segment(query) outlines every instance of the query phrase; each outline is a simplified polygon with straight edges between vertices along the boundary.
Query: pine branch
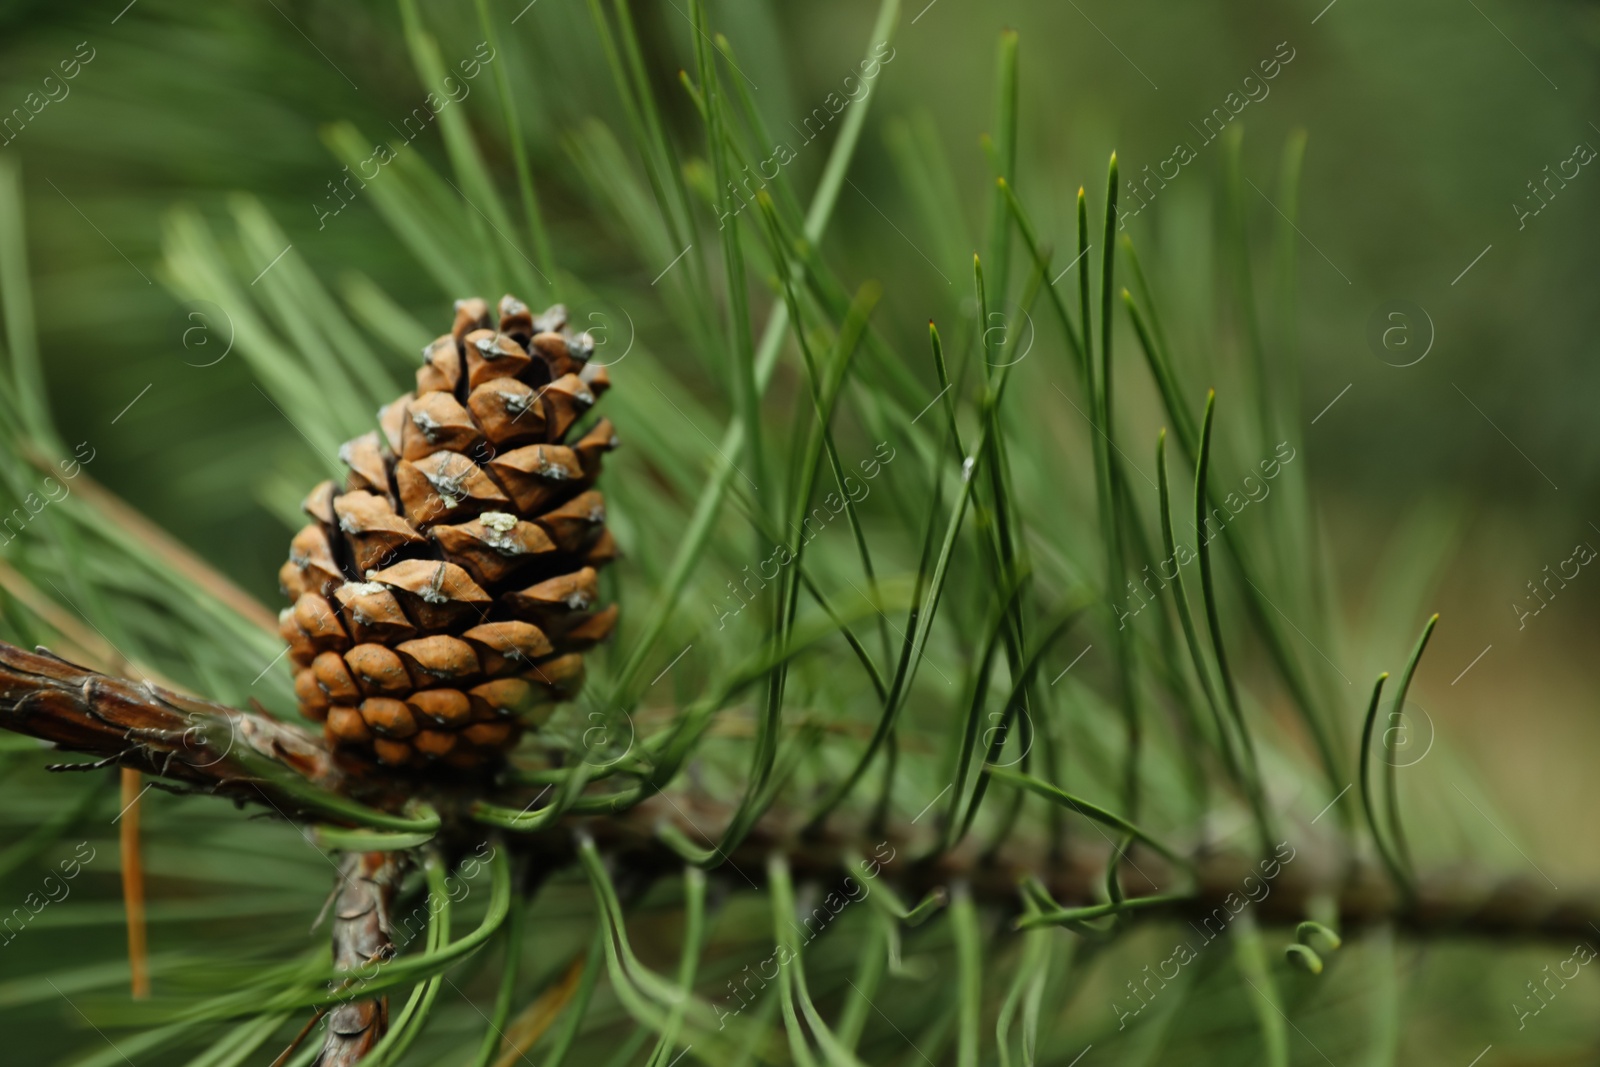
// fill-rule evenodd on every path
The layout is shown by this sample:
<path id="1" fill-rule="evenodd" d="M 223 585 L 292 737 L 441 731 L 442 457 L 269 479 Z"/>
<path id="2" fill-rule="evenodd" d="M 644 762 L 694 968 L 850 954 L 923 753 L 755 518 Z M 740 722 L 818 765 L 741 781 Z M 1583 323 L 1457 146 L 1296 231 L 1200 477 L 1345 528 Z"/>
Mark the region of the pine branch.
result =
<path id="1" fill-rule="evenodd" d="M 340 770 L 321 739 L 292 725 L 85 670 L 48 654 L 29 653 L 0 642 L 0 728 L 41 738 L 70 751 L 82 752 L 189 787 L 268 806 L 285 818 L 304 822 L 321 818 L 384 829 L 417 828 L 426 823 L 398 815 L 416 791 L 412 782 L 375 776 L 358 787 Z M 1375 867 L 1349 856 L 1335 838 L 1321 838 L 1328 852 L 1288 861 L 1260 900 L 1244 904 L 1261 876 L 1254 856 L 1236 852 L 1194 855 L 1192 872 L 1182 873 L 1149 851 L 1139 851 L 1121 880 L 1128 897 L 1170 897 L 1139 911 L 1202 923 L 1249 907 L 1261 925 L 1295 925 L 1307 917 L 1318 898 L 1332 898 L 1344 929 L 1392 923 L 1419 935 L 1558 938 L 1589 935 L 1600 922 L 1600 895 L 1551 892 L 1524 878 L 1461 869 L 1422 875 L 1409 902 Z M 995 852 L 975 841 L 941 852 L 938 831 L 894 824 L 878 831 L 836 818 L 808 831 L 799 812 L 774 810 L 723 856 L 728 866 L 759 884 L 771 853 L 785 854 L 796 877 L 827 882 L 858 874 L 855 857 L 891 850 L 884 876 L 902 893 L 917 900 L 962 881 L 985 906 L 1020 910 L 1019 886 L 1034 879 L 1056 900 L 1071 905 L 1099 902 L 1109 851 L 1080 836 L 1049 860 L 1041 849 L 1020 841 Z M 510 835 L 508 845 L 547 872 L 576 861 L 573 830 L 585 829 L 618 866 L 646 878 L 680 873 L 684 859 L 666 838 L 719 840 L 734 811 L 702 796 L 651 799 L 612 816 L 569 816 L 533 833 Z M 341 898 L 340 911 L 354 918 L 359 909 Z"/>
<path id="2" fill-rule="evenodd" d="M 1196 856 L 1191 876 L 1178 875 L 1151 852 L 1139 851 L 1120 879 L 1128 897 L 1171 896 L 1159 905 L 1140 909 L 1140 914 L 1204 923 L 1249 908 L 1262 926 L 1291 926 L 1305 919 L 1319 898 L 1334 901 L 1342 928 L 1353 930 L 1389 923 L 1423 936 L 1511 937 L 1560 939 L 1594 935 L 1590 922 L 1600 926 L 1600 894 L 1555 892 L 1528 878 L 1462 868 L 1432 872 L 1420 878 L 1414 901 L 1408 904 L 1377 866 L 1350 857 L 1335 838 L 1322 837 L 1320 856 L 1304 847 L 1274 880 L 1263 879 L 1255 856 L 1241 851 Z M 957 882 L 967 882 L 978 903 L 1022 912 L 1018 886 L 1034 877 L 1060 902 L 1095 903 L 1101 900 L 1110 848 L 1097 847 L 1082 835 L 1070 841 L 1053 863 L 1037 843 L 1021 842 L 994 852 L 975 842 L 949 852 L 937 852 L 937 835 L 901 823 L 870 834 L 865 826 L 831 825 L 822 834 L 804 833 L 798 816 L 786 823 L 781 812 L 757 825 L 739 846 L 726 854 L 727 865 L 759 884 L 768 854 L 783 852 L 796 878 L 828 883 L 861 875 L 853 860 L 885 845 L 896 858 L 882 873 L 907 899 L 921 899 Z M 664 842 L 661 827 L 668 824 L 715 840 L 720 824 L 716 809 L 680 798 L 649 802 L 613 818 L 584 822 L 602 850 L 623 870 L 665 877 L 681 871 L 682 857 Z M 524 842 L 553 867 L 573 851 L 568 823 Z M 1262 883 L 1269 887 L 1257 902 L 1247 899 Z"/>
<path id="3" fill-rule="evenodd" d="M 69 769 L 116 765 L 136 769 L 178 785 L 273 807 L 287 818 L 309 814 L 308 795 L 344 795 L 349 781 L 318 738 L 290 724 L 178 694 L 151 684 L 110 677 L 70 663 L 42 649 L 34 654 L 0 642 L 0 728 L 46 740 L 63 750 L 99 757 L 95 764 L 68 764 Z"/>
<path id="4" fill-rule="evenodd" d="M 405 868 L 402 852 L 374 852 L 344 854 L 339 868 L 341 884 L 335 904 L 332 939 L 335 967 L 355 975 L 394 954 L 390 916 Z M 387 996 L 343 1002 L 328 1012 L 323 1049 L 313 1067 L 348 1067 L 361 1061 L 387 1031 L 389 1020 Z M 359 989 L 359 978 L 347 981 L 350 989 Z"/>

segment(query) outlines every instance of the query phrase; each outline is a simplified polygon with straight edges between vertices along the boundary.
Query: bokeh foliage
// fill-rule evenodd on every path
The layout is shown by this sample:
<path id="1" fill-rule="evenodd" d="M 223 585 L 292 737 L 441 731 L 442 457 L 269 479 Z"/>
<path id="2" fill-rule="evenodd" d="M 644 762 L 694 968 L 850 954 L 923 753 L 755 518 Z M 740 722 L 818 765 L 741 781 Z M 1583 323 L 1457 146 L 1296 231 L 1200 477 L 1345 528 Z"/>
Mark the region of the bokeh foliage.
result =
<path id="1" fill-rule="evenodd" d="M 1120 460 L 1099 445 L 1070 354 L 1020 244 L 993 245 L 993 221 L 1010 222 L 991 175 L 1009 173 L 1060 267 L 1073 258 L 1074 190 L 1085 183 L 1098 220 L 1104 157 L 1116 146 L 1126 174 L 1167 155 L 1166 140 L 1285 38 L 1299 51 L 1268 98 L 1243 112 L 1250 137 L 1216 142 L 1131 225 L 1195 428 L 1207 386 L 1219 388 L 1217 479 L 1236 481 L 1354 377 L 1349 405 L 1239 538 L 1254 574 L 1313 635 L 1287 652 L 1303 702 L 1255 641 L 1238 666 L 1269 779 L 1307 784 L 1286 806 L 1304 823 L 1334 794 L 1291 703 L 1322 717 L 1347 768 L 1370 674 L 1400 667 L 1435 579 L 1426 514 L 1351 633 L 1336 626 L 1340 556 L 1304 509 L 1311 454 L 1328 492 L 1347 493 L 1375 463 L 1393 469 L 1392 499 L 1420 485 L 1470 485 L 1492 510 L 1541 487 L 1446 387 L 1503 398 L 1509 346 L 1551 353 L 1551 374 L 1515 382 L 1548 394 L 1492 408 L 1503 431 L 1541 458 L 1559 451 L 1562 490 L 1585 499 L 1583 263 L 1583 197 L 1556 202 L 1571 218 L 1513 237 L 1499 191 L 1566 153 L 1582 104 L 1550 106 L 1547 89 L 1478 18 L 1421 6 L 1396 20 L 1451 28 L 1427 47 L 1345 2 L 1317 21 L 1222 4 L 1171 13 L 1153 33 L 1128 12 L 1090 12 L 1136 68 L 1077 11 L 1027 7 L 980 15 L 947 1 L 905 11 L 849 176 L 824 171 L 831 138 L 798 151 L 773 209 L 792 237 L 819 182 L 839 196 L 821 253 L 839 274 L 832 302 L 807 296 L 809 351 L 823 367 L 858 359 L 835 434 L 847 463 L 888 441 L 896 457 L 862 509 L 891 611 L 877 624 L 847 519 L 825 532 L 810 564 L 880 664 L 891 665 L 935 485 L 946 508 L 961 492 L 924 323 L 942 324 L 967 441 L 985 432 L 983 345 L 1030 346 L 995 424 L 1025 539 L 1004 562 L 1031 564 L 1031 630 L 1109 580 L 1095 467 L 1119 465 L 1144 537 L 1155 544 L 1154 434 L 1165 419 L 1129 319 L 1113 297 Z M 88 36 L 96 57 L 16 143 L 43 369 L 62 440 L 99 449 L 89 470 L 268 602 L 301 489 L 329 470 L 337 441 L 366 427 L 461 289 L 563 299 L 631 349 L 607 403 L 627 442 L 606 483 L 626 563 L 627 623 L 571 726 L 637 697 L 684 644 L 695 648 L 633 717 L 648 724 L 716 687 L 767 635 L 755 606 L 724 621 L 728 590 L 777 543 L 793 477 L 823 443 L 805 434 L 812 397 L 800 348 L 786 344 L 761 418 L 763 459 L 726 478 L 730 503 L 668 617 L 676 556 L 730 414 L 756 411 L 729 313 L 710 197 L 719 165 L 677 72 L 704 86 L 687 6 L 643 5 L 634 12 L 654 118 L 627 113 L 589 10 L 578 3 L 495 9 L 497 59 L 384 176 L 318 229 L 327 188 L 418 105 L 429 64 L 471 55 L 484 36 L 471 3 L 426 8 L 411 25 L 390 6 L 263 6 L 205 13 L 143 0 L 117 20 L 13 11 L 6 92 L 29 92 L 24 60 L 46 69 Z M 235 965 L 283 956 L 319 903 L 327 865 L 282 827 L 160 797 L 148 831 L 160 918 L 158 980 L 177 990 L 218 980 L 204 924 L 216 921 Z M 1353 944 L 1320 986 L 1285 975 L 1285 1009 L 1320 1047 L 1387 1063 L 1403 1030 L 1405 1062 L 1463 1062 L 1515 1020 L 1502 1002 L 1554 955 L 1397 942 L 1381 934 Z M 265 669 L 277 645 L 171 581 L 112 531 L 73 532 L 75 518 L 50 513 L 24 570 L 38 584 L 51 575 L 127 656 L 219 698 L 289 707 L 284 677 Z M 1005 579 L 980 528 L 963 535 L 902 738 L 895 812 L 912 817 L 957 769 L 947 727 L 968 688 L 1003 706 L 1019 662 L 989 678 L 981 636 L 1006 631 Z M 721 78 L 750 159 L 762 157 L 745 98 L 778 138 L 854 69 L 873 12 L 838 5 L 800 14 L 729 4 L 710 20 L 737 50 Z M 7 952 L 3 1003 L 15 1017 L 75 1021 L 31 976 L 70 958 L 64 992 L 104 990 L 119 980 L 108 797 L 81 824 L 106 858 L 79 899 Z M 1246 805 L 1202 794 L 1160 692 L 1197 693 L 1176 633 L 1146 625 L 1130 673 L 1149 701 L 1142 814 L 1162 831 L 1242 820 Z M 1253 1056 L 1262 1019 L 1228 961 L 1210 957 L 1113 1063 L 1180 1047 L 1196 1062 Z M 1050 699 L 1075 710 L 1059 778 L 1104 804 L 1125 799 L 1115 622 L 1095 607 L 1102 658 Z M 1112 1031 L 1098 992 L 1165 952 L 1160 928 L 1051 961 L 1049 1002 L 1067 1005 L 1040 1060 L 1062 1063 Z M 928 1017 L 910 1039 L 939 1059 L 960 1014 L 918 990 L 972 931 L 957 917 L 915 934 L 879 1005 Z M 797 665 L 786 696 L 794 719 L 866 732 L 874 695 L 836 637 L 823 662 Z M 1361 333 L 1369 307 L 1398 294 L 1437 312 L 1442 357 L 1402 380 L 1367 351 Z M 576 873 L 540 893 L 523 976 L 531 990 L 584 950 L 591 895 Z M 1496 17 L 1575 100 L 1584 99 L 1583 12 Z M 760 898 L 718 911 L 708 990 L 771 943 Z M 861 940 L 886 936 L 854 914 L 806 959 L 818 997 L 842 1009 Z M 77 808 L 81 785 L 48 780 L 12 759 L 6 821 L 25 829 Z M 633 905 L 635 936 L 661 974 L 672 973 L 685 894 L 665 885 Z M 711 793 L 737 800 L 762 700 L 742 711 L 701 770 Z M 1006 16 L 1024 32 L 1016 132 L 995 120 L 993 32 Z M 481 1022 L 457 997 L 417 1049 L 418 1063 L 473 1045 Z M 498 78 L 511 90 L 555 270 L 527 218 Z M 1486 860 L 1510 851 L 1421 804 L 1440 834 L 1413 841 L 1423 863 L 1459 855 L 1452 829 Z M 1301 125 L 1313 130 L 1297 213 L 1315 245 L 1298 246 L 1279 219 Z M 76 827 L 60 817 L 6 878 L 19 895 Z M 739 217 L 755 277 L 781 279 L 754 202 Z M 195 348 L 196 299 L 224 312 L 237 349 Z M 848 754 L 805 762 L 796 751 L 809 800 L 851 767 Z M 1218 603 L 1232 642 L 1247 632 L 1249 589 L 1229 580 Z M 971 285 L 973 249 L 983 250 L 1003 319 L 986 320 Z M 911 1055 L 888 1027 L 861 1017 L 867 1061 Z M 658 121 L 688 165 L 640 153 L 634 131 Z M 1192 438 L 1171 442 L 1175 511 L 1186 506 Z M 40 1058 L 72 1046 L 113 1063 L 89 1033 L 40 1035 Z M 1508 254 L 1461 289 L 1447 281 L 1489 242 Z M 486 1005 L 497 977 L 479 961 L 452 981 Z M 1271 371 L 1261 375 L 1242 292 L 1256 300 Z M 12 639 L 53 636 L 8 599 Z M 1434 1015 L 1484 1027 L 1437 1048 Z M 1544 1018 L 1535 1036 L 1559 1054 L 1573 1033 Z M 14 302 L 6 308 L 11 359 L 28 347 Z M 1021 942 L 993 945 L 988 970 L 1005 975 Z M 1419 136 L 1415 100 L 1451 109 Z M 5 270 L 15 294 L 23 244 L 13 228 Z M 771 284 L 753 290 L 763 315 L 785 295 Z M 658 278 L 693 235 L 705 244 Z M 1103 240 L 1074 269 L 1100 271 Z M 1556 516 L 1579 514 L 1537 498 L 1526 506 Z M 624 1014 L 601 992 L 598 1020 Z M 1053 678 L 1079 645 L 1052 652 Z M 1076 274 L 1061 289 L 1076 318 Z M 852 348 L 869 314 L 875 339 Z"/>

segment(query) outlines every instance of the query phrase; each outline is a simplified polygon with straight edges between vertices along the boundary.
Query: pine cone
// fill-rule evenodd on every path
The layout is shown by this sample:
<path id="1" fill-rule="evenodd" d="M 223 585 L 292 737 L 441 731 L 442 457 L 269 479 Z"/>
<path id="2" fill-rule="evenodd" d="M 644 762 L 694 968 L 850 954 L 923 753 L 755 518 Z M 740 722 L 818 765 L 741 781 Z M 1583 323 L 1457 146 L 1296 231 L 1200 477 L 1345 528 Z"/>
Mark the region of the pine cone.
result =
<path id="1" fill-rule="evenodd" d="M 380 410 L 378 430 L 345 443 L 339 454 L 351 471 L 342 493 L 330 480 L 314 488 L 303 505 L 313 521 L 296 534 L 279 580 L 294 604 L 280 614 L 303 714 L 324 724 L 326 736 L 347 763 L 473 771 L 493 765 L 582 685 L 583 651 L 610 635 L 617 606 L 598 607 L 597 569 L 617 555 L 596 483 L 603 453 L 616 446 L 611 423 L 603 418 L 570 444 L 562 443 L 609 383 L 605 368 L 587 364 L 595 346 L 587 334 L 572 335 L 560 304 L 537 317 L 509 294 L 500 301 L 497 331 L 483 299 L 458 300 L 453 330 L 426 347 L 415 390 Z"/>

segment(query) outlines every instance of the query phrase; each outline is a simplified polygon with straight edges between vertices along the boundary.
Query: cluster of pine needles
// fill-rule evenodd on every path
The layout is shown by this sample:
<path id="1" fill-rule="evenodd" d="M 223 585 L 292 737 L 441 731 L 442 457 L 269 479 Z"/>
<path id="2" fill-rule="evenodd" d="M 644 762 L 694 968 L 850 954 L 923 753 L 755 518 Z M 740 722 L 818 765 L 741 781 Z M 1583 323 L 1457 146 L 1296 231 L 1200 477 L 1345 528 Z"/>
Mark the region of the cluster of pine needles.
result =
<path id="1" fill-rule="evenodd" d="M 1293 343 L 1294 223 L 1303 136 L 1282 150 L 1270 318 L 1258 309 L 1238 125 L 1222 141 L 1220 272 L 1237 327 L 1227 370 L 1168 334 L 1151 280 L 1117 222 L 1118 163 L 1092 192 L 1018 185 L 1018 38 L 999 41 L 984 239 L 928 322 L 825 250 L 879 91 L 872 86 L 844 112 L 809 191 L 795 166 L 751 188 L 747 178 L 778 144 L 701 0 L 690 2 L 694 53 L 676 99 L 659 98 L 628 3 L 587 3 L 623 115 L 621 134 L 596 118 L 564 133 L 591 220 L 619 249 L 611 261 L 563 248 L 547 227 L 535 181 L 556 164 L 528 153 L 505 61 L 490 66 L 496 92 L 437 114 L 443 165 L 406 148 L 361 193 L 439 292 L 424 317 L 358 275 L 330 290 L 260 202 L 238 196 L 230 228 L 181 208 L 168 218 L 160 279 L 186 307 L 203 308 L 308 447 L 257 489 L 266 507 L 292 524 L 304 488 L 340 472 L 338 443 L 370 430 L 455 297 L 509 292 L 605 317 L 610 414 L 624 443 L 602 484 L 623 560 L 606 574 L 624 622 L 592 662 L 586 692 L 527 743 L 448 848 L 425 812 L 364 820 L 353 804 L 328 804 L 325 826 L 253 818 L 204 796 L 141 798 L 150 999 L 128 1000 L 122 905 L 110 887 L 119 808 L 104 774 L 45 777 L 35 742 L 0 735 L 5 911 L 83 843 L 84 873 L 0 945 L 0 1018 L 66 1023 L 43 1047 L 76 1067 L 266 1063 L 310 1064 L 319 1042 L 294 1040 L 312 1014 L 351 993 L 312 931 L 340 850 L 404 850 L 416 860 L 393 920 L 401 950 L 359 992 L 391 997 L 391 1029 L 366 1064 L 958 1064 L 1398 1062 L 1410 1002 L 1472 1021 L 1451 1047 L 1513 1039 L 1499 975 L 1521 972 L 1516 948 L 1474 971 L 1471 938 L 1411 942 L 1403 925 L 1429 887 L 1408 842 L 1396 764 L 1382 748 L 1433 628 L 1412 603 L 1391 606 L 1420 637 L 1386 698 L 1381 676 L 1366 699 L 1335 664 L 1353 660 L 1309 488 Z M 0 555 L 0 631 L 104 671 L 294 717 L 273 614 L 95 483 L 92 464 L 46 504 L 39 486 L 74 449 L 52 421 L 32 318 L 19 172 L 0 159 L 0 268 L 6 328 L 0 391 L 0 493 L 29 515 Z M 968 239 L 956 180 L 927 122 L 888 125 L 897 199 L 949 267 Z M 1215 859 L 1233 856 L 1243 875 L 1274 862 L 1266 896 L 1227 911 L 1222 945 L 1185 920 L 1218 892 Z M 608 826 L 644 809 L 681 872 L 636 869 L 607 853 Z M 405 40 L 422 85 L 441 83 L 449 63 L 413 0 L 400 0 Z M 1359 872 L 1382 902 L 1339 947 L 1343 896 Z M 364 132 L 339 124 L 325 138 L 338 162 L 354 168 L 373 154 Z M 507 21 L 479 0 L 470 33 L 515 56 Z M 884 55 L 903 13 L 883 0 L 863 54 Z M 1237 487 L 1272 462 L 1272 497 L 1242 512 Z M 571 839 L 557 866 L 526 845 L 555 831 Z M 1034 221 L 1024 203 L 1067 203 L 1056 228 Z M 1200 946 L 1172 976 L 1173 942 Z"/>

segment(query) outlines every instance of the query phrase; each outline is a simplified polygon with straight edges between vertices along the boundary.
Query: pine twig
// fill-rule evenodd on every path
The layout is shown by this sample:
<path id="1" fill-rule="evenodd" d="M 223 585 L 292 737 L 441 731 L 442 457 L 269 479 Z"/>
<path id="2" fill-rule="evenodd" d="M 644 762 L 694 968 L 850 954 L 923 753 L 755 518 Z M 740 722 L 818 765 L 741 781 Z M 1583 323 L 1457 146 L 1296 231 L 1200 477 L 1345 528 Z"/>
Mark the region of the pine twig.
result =
<path id="1" fill-rule="evenodd" d="M 1262 881 L 1255 854 L 1215 852 L 1192 856 L 1193 872 L 1177 875 L 1152 854 L 1139 852 L 1139 871 L 1122 873 L 1127 896 L 1162 896 L 1161 904 L 1141 909 L 1143 916 L 1184 919 L 1199 924 L 1249 908 L 1261 926 L 1294 926 L 1314 912 L 1316 901 L 1332 900 L 1341 932 L 1390 924 L 1424 937 L 1560 939 L 1593 935 L 1591 924 L 1600 925 L 1600 895 L 1591 890 L 1552 892 L 1525 875 L 1457 867 L 1419 875 L 1414 898 L 1402 897 L 1377 867 L 1350 859 L 1335 839 L 1318 836 L 1315 855 L 1308 840 L 1259 900 L 1247 900 L 1246 887 Z M 1080 838 L 1049 859 L 1035 842 L 1019 841 L 991 854 L 975 843 L 929 857 L 934 840 L 926 830 L 901 822 L 875 832 L 836 819 L 820 833 L 808 834 L 773 813 L 726 855 L 727 866 L 759 884 L 768 854 L 785 854 L 796 879 L 813 879 L 824 885 L 850 874 L 861 877 L 850 860 L 879 844 L 901 859 L 885 865 L 883 877 L 908 899 L 919 899 L 964 878 L 976 901 L 987 907 L 1019 908 L 1018 887 L 1031 875 L 1059 902 L 1076 904 L 1100 902 L 1108 851 Z M 682 857 L 665 842 L 661 826 L 675 823 L 716 840 L 728 812 L 681 795 L 673 801 L 649 801 L 610 819 L 585 823 L 612 863 L 637 875 L 668 877 L 682 870 Z M 547 870 L 560 867 L 573 849 L 569 823 L 523 838 L 521 848 L 534 850 Z"/>
<path id="2" fill-rule="evenodd" d="M 293 725 L 178 694 L 156 686 L 99 674 L 43 651 L 31 653 L 0 642 L 0 728 L 53 742 L 60 749 L 97 756 L 102 765 L 119 765 L 212 793 L 269 805 L 287 817 L 308 810 L 302 789 L 317 794 L 344 794 L 348 781 L 319 738 Z"/>
<path id="3" fill-rule="evenodd" d="M 394 954 L 390 916 L 405 868 L 404 853 L 396 852 L 345 853 L 339 866 L 340 885 L 334 911 L 332 941 L 335 967 L 344 972 L 355 973 Z M 360 1062 L 386 1033 L 389 1022 L 387 996 L 343 1001 L 327 1013 L 323 1049 L 312 1067 L 349 1067 Z M 347 980 L 336 988 L 359 991 L 360 982 Z"/>
<path id="4" fill-rule="evenodd" d="M 91 672 L 46 654 L 28 653 L 0 642 L 0 726 L 224 796 L 268 805 L 288 819 L 331 818 L 386 829 L 417 829 L 423 820 L 397 817 L 411 793 L 403 781 L 372 776 L 358 811 L 345 794 L 353 787 L 319 738 L 288 724 Z M 1262 925 L 1293 925 L 1306 918 L 1315 899 L 1334 898 L 1341 929 L 1389 923 L 1422 935 L 1545 937 L 1583 936 L 1600 918 L 1600 898 L 1589 894 L 1549 894 L 1528 880 L 1455 870 L 1418 878 L 1414 897 L 1404 899 L 1369 866 L 1348 864 L 1336 853 L 1296 861 L 1251 910 Z M 833 820 L 811 833 L 776 809 L 756 824 L 724 858 L 730 867 L 759 879 L 768 855 L 781 852 L 797 877 L 827 880 L 853 873 L 852 857 L 871 850 L 870 837 L 904 857 L 887 875 L 899 891 L 917 899 L 957 880 L 967 881 L 975 898 L 988 906 L 1016 907 L 1018 886 L 1035 877 L 1056 900 L 1068 904 L 1097 900 L 1105 874 L 1105 850 L 1081 843 L 1046 858 L 1024 841 L 990 854 L 975 845 L 930 855 L 935 840 L 907 825 L 890 825 L 878 831 Z M 573 828 L 583 825 L 617 865 L 645 878 L 681 871 L 683 860 L 661 833 L 664 825 L 717 839 L 734 812 L 702 798 L 681 794 L 675 803 L 648 801 L 604 818 L 571 815 L 535 832 L 514 835 L 507 844 L 551 871 L 574 861 Z M 1212 854 L 1195 857 L 1192 874 L 1174 876 L 1167 867 L 1145 863 L 1153 878 L 1126 878 L 1129 896 L 1163 895 L 1169 899 L 1142 912 L 1201 921 L 1223 909 L 1235 914 L 1255 859 L 1251 856 Z"/>

